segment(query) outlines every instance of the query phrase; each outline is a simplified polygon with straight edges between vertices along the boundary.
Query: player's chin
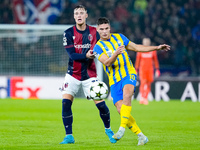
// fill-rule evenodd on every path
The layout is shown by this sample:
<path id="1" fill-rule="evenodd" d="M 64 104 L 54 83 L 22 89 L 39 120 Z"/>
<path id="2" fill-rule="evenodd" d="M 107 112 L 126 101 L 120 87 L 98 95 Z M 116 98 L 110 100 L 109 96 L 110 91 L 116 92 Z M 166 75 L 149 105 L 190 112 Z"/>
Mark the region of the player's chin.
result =
<path id="1" fill-rule="evenodd" d="M 106 34 L 104 34 L 103 37 L 106 38 L 109 36 Z"/>
<path id="2" fill-rule="evenodd" d="M 84 22 L 82 21 L 77 21 L 77 24 L 80 26 L 84 24 Z"/>
<path id="3" fill-rule="evenodd" d="M 102 35 L 102 39 L 105 40 L 109 39 L 109 38 L 106 34 L 105 36 L 103 35 Z"/>

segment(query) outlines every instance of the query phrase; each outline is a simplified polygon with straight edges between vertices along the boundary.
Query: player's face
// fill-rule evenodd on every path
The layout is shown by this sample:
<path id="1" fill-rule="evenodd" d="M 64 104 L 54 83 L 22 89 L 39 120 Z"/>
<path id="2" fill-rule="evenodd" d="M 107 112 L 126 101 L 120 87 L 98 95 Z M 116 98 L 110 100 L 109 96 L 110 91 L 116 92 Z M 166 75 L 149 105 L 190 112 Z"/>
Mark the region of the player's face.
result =
<path id="1" fill-rule="evenodd" d="M 142 45 L 149 46 L 151 45 L 151 42 L 149 38 L 144 38 L 142 42 L 144 44 Z"/>
<path id="2" fill-rule="evenodd" d="M 100 36 L 101 40 L 106 40 L 110 39 L 110 25 L 108 24 L 102 24 L 98 26 L 97 29 L 98 32 Z"/>
<path id="3" fill-rule="evenodd" d="M 86 19 L 88 16 L 87 12 L 82 8 L 77 8 L 79 9 L 75 9 L 74 12 L 74 17 L 76 24 L 81 25 L 85 23 L 86 21 Z"/>

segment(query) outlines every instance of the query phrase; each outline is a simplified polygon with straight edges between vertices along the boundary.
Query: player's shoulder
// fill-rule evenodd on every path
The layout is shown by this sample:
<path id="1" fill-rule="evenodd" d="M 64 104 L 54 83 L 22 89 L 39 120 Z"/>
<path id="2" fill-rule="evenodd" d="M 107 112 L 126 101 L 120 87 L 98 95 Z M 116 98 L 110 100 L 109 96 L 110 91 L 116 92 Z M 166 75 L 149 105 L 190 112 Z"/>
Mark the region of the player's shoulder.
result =
<path id="1" fill-rule="evenodd" d="M 104 44 L 103 45 L 104 42 L 104 40 L 103 42 L 100 38 L 96 43 L 94 47 L 94 49 L 101 49 L 102 48 Z"/>
<path id="2" fill-rule="evenodd" d="M 68 33 L 73 33 L 74 28 L 73 30 L 74 26 L 68 28 L 63 32 L 67 34 L 67 33 L 70 34 Z"/>
<path id="3" fill-rule="evenodd" d="M 96 27 L 89 25 L 87 25 L 88 28 L 91 35 L 97 36 L 97 40 L 100 39 L 99 33 L 97 31 Z"/>
<path id="4" fill-rule="evenodd" d="M 74 26 L 72 26 L 68 28 L 63 32 L 69 32 L 73 31 Z"/>
<path id="5" fill-rule="evenodd" d="M 121 36 L 123 34 L 119 33 L 111 33 L 111 35 L 117 36 Z"/>
<path id="6" fill-rule="evenodd" d="M 70 27 L 64 31 L 63 36 L 67 38 L 72 38 L 74 33 L 73 29 L 74 31 L 73 27 L 74 29 L 74 26 L 71 27 Z"/>
<path id="7" fill-rule="evenodd" d="M 111 35 L 115 36 L 116 37 L 121 37 L 123 39 L 125 37 L 127 36 L 125 36 L 121 33 L 112 33 Z"/>
<path id="8" fill-rule="evenodd" d="M 95 45 L 95 46 L 100 45 L 101 41 L 102 40 L 98 40 Z"/>

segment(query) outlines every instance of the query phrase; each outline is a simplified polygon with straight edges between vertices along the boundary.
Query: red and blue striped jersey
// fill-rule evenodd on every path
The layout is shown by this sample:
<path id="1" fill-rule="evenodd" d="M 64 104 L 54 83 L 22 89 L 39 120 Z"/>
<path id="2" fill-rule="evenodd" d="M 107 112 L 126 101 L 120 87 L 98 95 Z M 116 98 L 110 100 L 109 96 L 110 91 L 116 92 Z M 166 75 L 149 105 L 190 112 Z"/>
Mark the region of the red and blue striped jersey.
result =
<path id="1" fill-rule="evenodd" d="M 69 74 L 78 80 L 82 81 L 92 77 L 97 77 L 96 68 L 95 64 L 94 59 L 90 59 L 86 58 L 86 54 L 91 48 L 92 50 L 94 46 L 99 39 L 100 37 L 95 27 L 94 27 L 87 25 L 86 28 L 86 30 L 82 31 L 79 30 L 74 26 L 64 31 L 63 40 L 63 45 L 65 48 L 69 56 L 68 68 L 67 73 Z"/>

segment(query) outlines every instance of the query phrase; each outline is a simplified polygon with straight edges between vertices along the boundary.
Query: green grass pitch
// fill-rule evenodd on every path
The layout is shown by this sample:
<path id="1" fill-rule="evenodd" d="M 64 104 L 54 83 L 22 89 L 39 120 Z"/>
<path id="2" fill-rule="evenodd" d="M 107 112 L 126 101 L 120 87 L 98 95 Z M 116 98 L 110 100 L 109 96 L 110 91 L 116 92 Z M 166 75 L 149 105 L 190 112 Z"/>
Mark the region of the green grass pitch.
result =
<path id="1" fill-rule="evenodd" d="M 137 136 L 131 132 L 128 127 L 123 138 L 115 144 L 111 144 L 108 138 L 104 132 L 104 128 L 97 109 L 94 103 L 85 99 L 80 99 L 76 98 L 72 106 L 74 119 L 73 126 L 73 133 L 75 140 L 75 144 L 67 144 L 63 145 L 59 144 L 63 139 L 65 135 L 64 127 L 63 127 L 61 115 L 61 100 L 22 100 L 0 99 L 0 150 L 69 150 L 126 150 L 171 150 L 200 149 L 200 102 L 195 103 L 190 101 L 180 102 L 180 100 L 172 100 L 169 102 L 152 102 L 147 106 L 139 105 L 137 100 L 132 102 L 132 110 L 131 114 L 133 115 L 144 134 L 148 136 L 149 142 L 143 146 L 137 146 Z M 105 100 L 110 110 L 111 116 L 111 126 L 113 131 L 117 132 L 120 122 L 120 117 L 111 101 Z"/>

